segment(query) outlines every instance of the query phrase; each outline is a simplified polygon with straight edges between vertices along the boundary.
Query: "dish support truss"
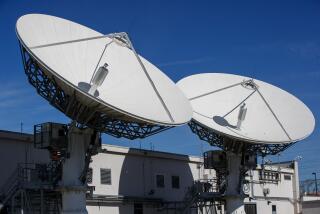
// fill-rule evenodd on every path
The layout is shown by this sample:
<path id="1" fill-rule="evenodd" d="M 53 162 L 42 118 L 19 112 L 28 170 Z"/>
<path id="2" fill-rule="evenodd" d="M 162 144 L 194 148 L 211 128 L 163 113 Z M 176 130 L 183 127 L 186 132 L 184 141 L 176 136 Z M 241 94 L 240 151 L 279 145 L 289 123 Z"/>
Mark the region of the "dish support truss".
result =
<path id="1" fill-rule="evenodd" d="M 133 139 L 142 138 L 155 134 L 170 128 L 172 127 L 157 125 L 152 125 L 144 123 L 127 121 L 115 118 L 113 118 L 106 114 L 84 105 L 78 101 L 75 95 L 73 96 L 66 94 L 64 90 L 58 86 L 53 76 L 49 78 L 37 62 L 23 46 L 20 42 L 20 46 L 22 57 L 25 74 L 27 75 L 29 83 L 36 88 L 37 93 L 48 101 L 52 105 L 69 117 L 77 121 L 79 126 L 91 128 L 100 132 L 106 133 L 115 137 L 124 137 L 133 140 Z"/>
<path id="2" fill-rule="evenodd" d="M 225 151 L 230 151 L 236 153 L 240 153 L 244 152 L 251 155 L 259 155 L 263 157 L 270 155 L 274 155 L 281 152 L 285 150 L 295 143 L 281 144 L 262 144 L 248 143 L 231 139 L 227 137 L 220 135 L 193 120 L 188 124 L 191 129 L 193 133 L 197 134 L 200 139 L 208 142 L 211 146 L 215 146 L 220 148 Z"/>

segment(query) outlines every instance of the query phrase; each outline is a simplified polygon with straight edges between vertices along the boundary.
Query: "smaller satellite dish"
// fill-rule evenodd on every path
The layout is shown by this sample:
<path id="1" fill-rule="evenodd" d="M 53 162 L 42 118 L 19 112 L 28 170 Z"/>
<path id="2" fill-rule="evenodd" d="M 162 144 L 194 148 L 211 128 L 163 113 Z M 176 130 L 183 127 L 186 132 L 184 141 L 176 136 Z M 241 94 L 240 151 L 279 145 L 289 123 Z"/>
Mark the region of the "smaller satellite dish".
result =
<path id="1" fill-rule="evenodd" d="M 229 74 L 217 73 L 206 73 L 189 76 L 179 81 L 177 84 L 187 97 L 191 103 L 193 110 L 193 120 L 216 133 L 238 140 L 245 142 L 267 144 L 292 143 L 303 139 L 310 135 L 313 131 L 315 126 L 315 120 L 312 113 L 306 105 L 294 96 L 279 88 L 265 82 L 247 77 Z"/>

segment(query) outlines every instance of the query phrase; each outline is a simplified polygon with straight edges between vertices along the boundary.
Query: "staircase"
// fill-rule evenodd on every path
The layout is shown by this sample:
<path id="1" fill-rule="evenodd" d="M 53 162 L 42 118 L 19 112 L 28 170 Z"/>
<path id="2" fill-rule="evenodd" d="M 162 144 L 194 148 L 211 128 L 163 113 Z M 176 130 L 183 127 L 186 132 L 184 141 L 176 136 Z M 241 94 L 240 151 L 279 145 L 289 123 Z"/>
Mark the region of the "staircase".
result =
<path id="1" fill-rule="evenodd" d="M 163 202 L 162 206 L 157 209 L 160 211 L 167 210 L 167 211 L 171 210 L 175 213 L 188 214 L 198 213 L 213 214 L 218 214 L 217 207 L 224 204 L 224 192 L 221 191 L 226 188 L 220 189 L 221 185 L 218 179 L 202 179 L 200 180 L 194 181 L 193 185 L 190 187 L 188 189 L 183 200 L 181 201 Z"/>
<path id="2" fill-rule="evenodd" d="M 61 210 L 59 204 L 61 204 L 61 197 L 59 193 L 54 191 L 43 190 L 32 190 L 28 189 L 30 190 L 20 190 L 18 194 L 13 199 L 13 203 L 9 208 L 7 213 L 11 213 L 12 214 L 17 213 L 21 213 L 21 210 L 25 211 L 22 213 L 31 214 L 56 214 L 60 213 Z"/>
<path id="3" fill-rule="evenodd" d="M 17 168 L 0 191 L 0 214 L 13 214 L 18 213 L 29 214 L 57 214 L 61 212 L 62 203 L 61 192 L 59 191 L 58 184 L 62 177 L 62 164 L 70 155 L 68 152 L 68 125 L 55 123 L 45 123 L 34 126 L 34 147 L 38 149 L 44 149 L 49 150 L 51 162 L 48 164 L 18 164 Z M 80 180 L 85 184 L 87 177 L 87 173 L 92 155 L 96 154 L 101 144 L 101 140 L 98 133 L 94 133 L 90 142 L 90 145 L 86 153 L 85 166 Z"/>
<path id="4" fill-rule="evenodd" d="M 61 175 L 59 167 L 53 161 L 49 164 L 19 164 L 17 168 L 9 178 L 1 190 L 0 199 L 0 214 L 7 214 L 22 213 L 42 214 L 46 213 L 51 214 L 60 213 L 61 201 L 61 194 L 55 191 L 54 187 L 59 179 L 59 174 Z"/>
<path id="5" fill-rule="evenodd" d="M 216 211 L 216 205 L 221 203 L 222 201 L 223 203 L 223 192 L 220 191 L 220 186 L 217 179 L 202 179 L 194 182 L 193 186 L 189 189 L 185 196 L 183 205 L 181 209 L 180 208 L 180 213 L 187 214 L 191 212 L 193 206 L 199 209 L 201 213 L 205 210 L 210 212 L 205 212 L 210 214 L 214 213 L 218 213 Z M 206 208 L 209 207 L 209 209 Z"/>

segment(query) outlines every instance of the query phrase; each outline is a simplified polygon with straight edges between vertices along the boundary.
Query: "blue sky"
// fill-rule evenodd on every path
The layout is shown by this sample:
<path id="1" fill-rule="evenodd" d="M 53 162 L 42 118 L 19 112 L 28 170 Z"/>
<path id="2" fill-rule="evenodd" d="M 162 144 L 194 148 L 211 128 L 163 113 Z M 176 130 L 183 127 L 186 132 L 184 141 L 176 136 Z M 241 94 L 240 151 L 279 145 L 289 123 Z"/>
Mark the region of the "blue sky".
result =
<path id="1" fill-rule="evenodd" d="M 0 0 L 0 59 L 1 63 L 0 72 L 0 129 L 19 131 L 21 121 L 25 132 L 32 132 L 34 124 L 50 121 L 63 122 L 70 121 L 35 93 L 34 89 L 29 85 L 23 72 L 22 63 L 15 31 L 15 21 L 22 15 L 29 13 L 43 13 L 58 16 L 78 22 L 101 32 L 106 33 L 125 31 L 129 33 L 138 52 L 159 67 L 171 78 L 175 81 L 192 74 L 206 72 L 223 72 L 249 76 L 269 82 L 282 88 L 295 95 L 308 105 L 313 112 L 317 121 L 320 117 L 320 2 L 307 0 L 301 1 L 245 1 L 173 1 L 152 1 L 148 0 L 132 1 L 22 1 Z M 186 125 L 166 131 L 146 139 L 131 141 L 104 136 L 105 143 L 136 147 L 149 148 L 153 147 L 157 150 L 174 152 L 186 154 L 199 155 L 201 151 L 211 149 L 208 145 L 194 136 Z M 279 159 L 283 161 L 293 159 L 300 154 L 303 158 L 300 162 L 300 174 L 303 179 L 312 177 L 312 171 L 320 172 L 320 142 L 318 142 L 320 132 L 316 125 L 314 133 L 307 139 L 297 144 L 280 155 Z"/>

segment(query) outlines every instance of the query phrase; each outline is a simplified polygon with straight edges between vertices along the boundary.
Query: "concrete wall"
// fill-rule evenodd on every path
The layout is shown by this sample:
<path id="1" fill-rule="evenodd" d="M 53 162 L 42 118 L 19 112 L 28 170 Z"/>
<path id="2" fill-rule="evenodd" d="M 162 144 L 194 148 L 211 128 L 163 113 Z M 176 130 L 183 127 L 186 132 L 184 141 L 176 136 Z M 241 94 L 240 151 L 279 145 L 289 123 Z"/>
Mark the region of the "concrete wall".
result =
<path id="1" fill-rule="evenodd" d="M 249 171 L 249 175 L 246 179 L 250 181 L 250 183 L 244 187 L 245 191 L 251 197 L 251 201 L 249 198 L 244 199 L 246 203 L 255 203 L 257 207 L 257 214 L 272 214 L 272 205 L 276 205 L 276 214 L 296 214 L 298 213 L 295 208 L 298 202 L 297 197 L 294 190 L 296 186 L 295 181 L 295 172 L 293 168 L 289 168 L 276 166 L 266 166 L 264 170 L 269 170 L 274 172 L 278 172 L 280 180 L 277 182 L 264 181 L 260 180 L 259 175 L 259 171 L 262 167 L 258 167 L 257 170 L 253 170 Z M 286 175 L 291 175 L 291 180 L 285 180 L 284 177 Z M 269 194 L 264 194 L 263 191 L 265 189 L 269 189 Z"/>
<path id="2" fill-rule="evenodd" d="M 93 176 L 91 185 L 95 186 L 94 195 L 114 196 L 138 198 L 143 205 L 144 213 L 150 214 L 171 213 L 175 212 L 166 210 L 158 211 L 159 205 L 151 202 L 141 202 L 146 198 L 151 199 L 161 199 L 165 201 L 181 201 L 185 198 L 186 193 L 195 180 L 202 178 L 203 173 L 207 174 L 208 178 L 214 177 L 214 170 L 203 170 L 201 158 L 167 153 L 126 148 L 108 145 L 103 145 L 103 152 L 93 157 L 93 160 L 90 166 L 93 170 Z M 133 213 L 134 207 L 132 200 L 115 204 L 96 204 L 87 206 L 89 213 L 118 213 L 122 214 Z M 102 185 L 100 179 L 100 168 L 104 168 L 111 169 L 111 185 Z M 164 188 L 158 188 L 156 184 L 156 174 L 164 175 L 165 179 L 165 184 Z M 179 176 L 180 180 L 180 189 L 172 188 L 171 180 L 171 176 Z"/>
<path id="3" fill-rule="evenodd" d="M 93 181 L 91 185 L 95 186 L 94 195 L 139 198 L 155 199 L 160 198 L 165 201 L 182 201 L 188 189 L 194 181 L 203 178 L 203 174 L 206 174 L 208 178 L 215 178 L 215 170 L 204 170 L 202 164 L 202 159 L 198 157 L 143 150 L 133 149 L 108 145 L 103 145 L 103 152 L 93 157 L 93 161 L 90 165 L 93 169 Z M 257 204 L 257 214 L 272 214 L 272 205 L 277 205 L 277 214 L 298 213 L 295 209 L 297 190 L 296 188 L 298 180 L 295 169 L 282 166 L 270 166 L 269 170 L 280 171 L 280 181 L 276 183 L 260 182 L 258 169 L 251 171 L 252 176 L 247 178 L 251 181 L 252 185 L 247 185 L 245 189 L 252 199 L 251 202 L 247 197 L 244 202 Z M 0 163 L 0 168 L 3 176 L 0 176 L 0 188 L 10 176 L 16 167 L 18 163 L 28 162 L 33 163 L 45 163 L 49 161 L 49 156 L 47 150 L 38 150 L 33 148 L 32 135 L 28 135 L 16 133 L 0 131 L 0 156 L 2 160 Z M 88 203 L 87 208 L 89 213 L 118 213 L 122 214 L 133 213 L 134 201 L 119 201 L 112 203 Z M 100 181 L 100 168 L 104 168 L 111 169 L 111 185 L 103 185 Z M 151 202 L 143 204 L 145 214 L 162 213 L 166 213 L 168 211 L 158 212 L 156 206 Z M 165 176 L 165 188 L 159 188 L 156 186 L 155 177 L 158 173 Z M 175 189 L 171 187 L 171 176 L 180 176 L 180 189 Z M 310 211 L 314 211 L 319 204 L 304 204 L 304 208 Z M 267 196 L 263 194 L 263 188 L 269 188 L 270 192 Z M 284 180 L 284 174 L 291 175 L 291 180 Z"/>
<path id="4" fill-rule="evenodd" d="M 105 195 L 116 195 L 138 197 L 163 198 L 168 201 L 178 201 L 182 200 L 189 187 L 192 185 L 193 181 L 199 179 L 202 173 L 200 168 L 201 162 L 201 158 L 190 158 L 189 156 L 181 155 L 172 155 L 158 152 L 153 152 L 141 150 L 124 148 L 104 145 L 105 152 L 97 155 L 93 157 L 93 161 L 90 166 L 93 170 L 93 180 L 92 184 L 96 187 L 94 194 Z M 111 169 L 112 185 L 103 185 L 100 181 L 100 168 L 104 168 Z M 165 188 L 157 188 L 155 179 L 157 174 L 165 175 Z M 171 176 L 179 176 L 180 180 L 180 188 L 178 189 L 172 188 L 171 181 Z"/>
<path id="5" fill-rule="evenodd" d="M 305 214 L 319 214 L 320 212 L 320 196 L 310 195 L 305 195 L 301 198 L 302 204 L 302 213 Z"/>
<path id="6" fill-rule="evenodd" d="M 47 150 L 43 150 L 35 149 L 33 145 L 33 135 L 15 133 L 15 132 L 0 131 L 0 155 L 1 159 L 0 164 L 1 173 L 0 180 L 0 190 L 7 181 L 13 173 L 17 167 L 18 163 L 26 163 L 24 162 L 33 163 L 49 163 L 49 154 Z"/>
<path id="7" fill-rule="evenodd" d="M 320 200 L 316 200 L 318 201 L 303 201 L 302 204 L 302 213 L 305 214 L 319 214 L 320 212 Z"/>
<path id="8" fill-rule="evenodd" d="M 88 206 L 87 204 L 87 210 L 89 214 L 100 214 L 98 213 L 105 214 L 118 214 L 116 213 L 123 214 L 133 214 L 134 212 L 134 205 L 132 204 L 108 204 L 110 205 L 105 205 L 101 206 L 97 205 L 92 206 L 90 205 Z M 144 204 L 143 207 L 143 213 L 146 214 L 176 214 L 178 213 L 173 210 L 168 211 L 166 210 L 158 210 L 153 206 Z M 197 214 L 196 210 L 192 210 L 190 214 Z"/>

